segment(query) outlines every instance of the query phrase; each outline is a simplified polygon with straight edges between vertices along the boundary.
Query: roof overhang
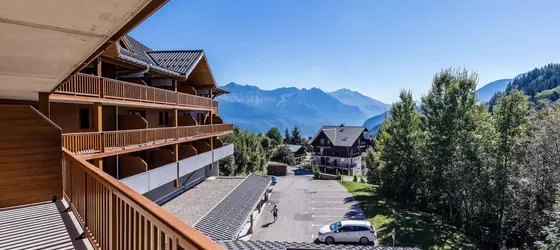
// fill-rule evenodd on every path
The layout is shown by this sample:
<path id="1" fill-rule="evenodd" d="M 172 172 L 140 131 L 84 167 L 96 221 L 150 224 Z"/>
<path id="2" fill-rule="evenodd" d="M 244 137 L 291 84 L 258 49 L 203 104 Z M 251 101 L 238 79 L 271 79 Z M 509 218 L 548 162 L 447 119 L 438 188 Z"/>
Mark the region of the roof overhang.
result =
<path id="1" fill-rule="evenodd" d="M 33 0 L 4 1 L 0 6 L 0 63 L 0 99 L 38 100 L 38 92 L 49 92 L 71 75 L 77 72 L 100 54 L 113 43 L 166 3 L 169 0 L 93 0 L 71 1 Z"/>

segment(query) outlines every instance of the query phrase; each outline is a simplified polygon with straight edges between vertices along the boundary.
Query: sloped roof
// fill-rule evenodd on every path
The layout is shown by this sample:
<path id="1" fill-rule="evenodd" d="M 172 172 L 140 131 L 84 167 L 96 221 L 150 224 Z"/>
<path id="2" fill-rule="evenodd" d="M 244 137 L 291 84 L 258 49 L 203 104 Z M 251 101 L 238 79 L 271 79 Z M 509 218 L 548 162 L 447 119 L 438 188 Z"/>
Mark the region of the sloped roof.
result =
<path id="1" fill-rule="evenodd" d="M 150 67 L 152 69 L 168 74 L 179 76 L 187 76 L 194 68 L 204 55 L 203 50 L 191 50 L 169 51 L 155 51 L 128 35 L 123 37 L 123 38 L 129 46 L 130 50 L 123 47 L 118 43 L 120 53 L 118 58 L 137 64 L 139 64 Z"/>
<path id="2" fill-rule="evenodd" d="M 181 74 L 186 75 L 192 70 L 203 56 L 203 50 L 194 50 L 192 51 L 153 51 L 147 53 L 158 65 L 167 69 L 177 72 Z"/>
<path id="3" fill-rule="evenodd" d="M 287 144 L 286 145 L 290 150 L 291 151 L 295 153 L 296 152 L 304 146 L 299 145 Z"/>
<path id="4" fill-rule="evenodd" d="M 232 240 L 236 239 L 241 229 L 245 224 L 251 214 L 254 210 L 261 198 L 270 184 L 270 178 L 254 174 L 250 174 L 227 196 L 201 219 L 195 224 L 195 228 L 216 241 L 223 240 Z"/>
<path id="5" fill-rule="evenodd" d="M 322 131 L 331 142 L 334 146 L 351 147 L 354 143 L 360 136 L 363 132 L 367 132 L 367 128 L 360 126 L 323 126 L 316 134 L 311 141 L 312 143 Z"/>

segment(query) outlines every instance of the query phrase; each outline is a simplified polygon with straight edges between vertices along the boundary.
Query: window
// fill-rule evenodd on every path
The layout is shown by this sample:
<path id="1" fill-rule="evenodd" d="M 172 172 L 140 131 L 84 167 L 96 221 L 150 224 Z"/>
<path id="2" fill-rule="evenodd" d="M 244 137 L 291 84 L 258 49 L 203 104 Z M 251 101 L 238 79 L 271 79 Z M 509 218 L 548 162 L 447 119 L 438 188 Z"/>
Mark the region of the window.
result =
<path id="1" fill-rule="evenodd" d="M 169 112 L 163 111 L 161 112 L 159 112 L 159 125 L 169 125 Z"/>
<path id="2" fill-rule="evenodd" d="M 79 111 L 79 123 L 80 129 L 86 129 L 90 128 L 90 109 L 88 108 L 80 108 Z"/>
<path id="3" fill-rule="evenodd" d="M 323 145 L 325 144 L 324 138 L 321 138 L 320 140 L 320 144 Z"/>

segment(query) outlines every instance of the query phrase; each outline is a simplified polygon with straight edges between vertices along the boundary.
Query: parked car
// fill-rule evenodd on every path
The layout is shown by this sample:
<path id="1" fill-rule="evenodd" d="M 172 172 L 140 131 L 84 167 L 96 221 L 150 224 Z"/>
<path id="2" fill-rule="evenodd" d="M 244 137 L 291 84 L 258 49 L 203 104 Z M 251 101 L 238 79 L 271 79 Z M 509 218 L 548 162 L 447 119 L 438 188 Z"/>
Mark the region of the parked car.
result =
<path id="1" fill-rule="evenodd" d="M 352 242 L 359 243 L 365 245 L 369 244 L 371 242 L 375 243 L 377 239 L 376 233 L 374 228 L 369 221 L 359 220 L 345 220 L 343 221 L 338 221 L 331 224 L 321 227 L 318 233 L 318 241 L 324 242 L 328 244 L 332 244 L 336 242 Z"/>

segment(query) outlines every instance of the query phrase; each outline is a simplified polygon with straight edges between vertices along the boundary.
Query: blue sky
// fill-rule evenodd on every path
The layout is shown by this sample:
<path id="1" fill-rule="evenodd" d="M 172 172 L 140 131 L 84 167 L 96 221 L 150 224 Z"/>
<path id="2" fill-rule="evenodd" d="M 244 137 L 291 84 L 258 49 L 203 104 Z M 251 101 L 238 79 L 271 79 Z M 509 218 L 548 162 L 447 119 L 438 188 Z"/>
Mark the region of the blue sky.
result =
<path id="1" fill-rule="evenodd" d="M 204 49 L 219 86 L 233 81 L 240 84 L 254 85 L 264 89 L 292 86 L 300 88 L 318 87 L 328 92 L 341 88 L 356 90 L 373 98 L 389 103 L 396 100 L 401 89 L 411 89 L 417 100 L 428 91 L 434 74 L 444 67 L 463 67 L 478 72 L 480 78 L 479 87 L 493 80 L 508 78 L 548 63 L 560 61 L 560 33 L 558 27 L 560 23 L 560 1 L 476 0 L 453 1 L 309 0 L 172 0 L 134 30 L 131 35 L 154 49 Z"/>

